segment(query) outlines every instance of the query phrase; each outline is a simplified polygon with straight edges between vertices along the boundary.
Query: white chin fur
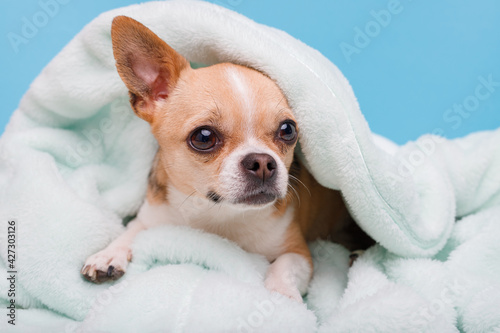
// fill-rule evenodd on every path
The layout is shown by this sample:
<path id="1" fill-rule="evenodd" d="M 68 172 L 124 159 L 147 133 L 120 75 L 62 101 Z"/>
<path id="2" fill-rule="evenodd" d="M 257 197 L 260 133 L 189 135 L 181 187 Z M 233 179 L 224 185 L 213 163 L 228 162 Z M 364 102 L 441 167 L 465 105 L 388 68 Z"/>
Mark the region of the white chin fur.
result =
<path id="1" fill-rule="evenodd" d="M 229 204 L 233 205 L 233 206 L 242 210 L 258 210 L 266 208 L 271 206 L 275 204 L 278 199 L 279 198 L 277 198 L 272 201 L 267 203 L 261 204 L 251 204 L 228 202 Z"/>

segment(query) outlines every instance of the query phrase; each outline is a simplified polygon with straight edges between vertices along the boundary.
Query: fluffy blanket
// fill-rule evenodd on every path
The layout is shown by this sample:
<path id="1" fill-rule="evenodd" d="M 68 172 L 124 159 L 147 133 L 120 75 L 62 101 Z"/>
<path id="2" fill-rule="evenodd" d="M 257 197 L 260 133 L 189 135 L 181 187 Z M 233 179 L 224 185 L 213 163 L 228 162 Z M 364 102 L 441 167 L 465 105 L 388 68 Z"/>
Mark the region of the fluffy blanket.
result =
<path id="1" fill-rule="evenodd" d="M 148 2 L 104 13 L 84 28 L 41 73 L 24 96 L 0 141 L 0 277 L 1 331 L 122 332 L 425 332 L 488 332 L 500 330 L 500 131 L 477 133 L 462 139 L 448 140 L 428 135 L 401 147 L 371 133 L 346 79 L 330 61 L 314 50 L 281 31 L 254 22 L 234 12 L 205 2 L 187 1 Z M 310 245 L 315 261 L 314 277 L 303 305 L 264 289 L 263 275 L 269 265 L 262 257 L 244 252 L 233 243 L 189 228 L 165 227 L 140 233 L 133 245 L 134 258 L 125 277 L 113 284 L 95 285 L 84 280 L 79 273 L 85 258 L 104 247 L 123 230 L 123 222 L 133 217 L 144 198 L 148 172 L 157 146 L 146 123 L 133 115 L 127 100 L 127 91 L 115 70 L 109 27 L 114 16 L 128 15 L 145 24 L 193 63 L 235 62 L 266 72 L 284 91 L 302 128 L 299 153 L 310 170 L 322 185 L 341 190 L 358 224 L 378 242 L 348 269 L 348 251 L 335 244 L 320 241 Z M 15 261 L 8 257 L 8 221 L 15 225 Z M 15 326 L 8 323 L 11 301 L 15 300 Z"/>

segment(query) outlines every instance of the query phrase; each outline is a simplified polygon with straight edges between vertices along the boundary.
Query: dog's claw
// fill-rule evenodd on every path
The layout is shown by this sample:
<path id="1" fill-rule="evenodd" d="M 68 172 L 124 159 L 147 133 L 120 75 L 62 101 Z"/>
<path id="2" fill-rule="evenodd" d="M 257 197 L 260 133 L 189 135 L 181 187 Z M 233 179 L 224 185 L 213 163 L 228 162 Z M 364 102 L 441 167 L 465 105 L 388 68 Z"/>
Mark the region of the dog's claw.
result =
<path id="1" fill-rule="evenodd" d="M 113 269 L 114 271 L 114 266 L 110 265 L 108 268 L 107 273 L 107 277 L 111 277 L 112 275 Z"/>
<path id="2" fill-rule="evenodd" d="M 90 268 L 90 266 L 88 265 L 84 265 L 81 271 L 81 274 L 86 275 Z"/>

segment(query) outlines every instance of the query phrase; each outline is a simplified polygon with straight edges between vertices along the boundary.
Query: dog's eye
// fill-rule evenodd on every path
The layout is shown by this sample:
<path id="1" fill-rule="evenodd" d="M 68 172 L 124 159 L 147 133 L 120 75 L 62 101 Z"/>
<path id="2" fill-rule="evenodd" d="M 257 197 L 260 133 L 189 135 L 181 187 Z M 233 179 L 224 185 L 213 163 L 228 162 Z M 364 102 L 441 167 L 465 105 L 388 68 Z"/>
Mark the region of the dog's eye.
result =
<path id="1" fill-rule="evenodd" d="M 209 128 L 204 127 L 195 130 L 190 137 L 190 144 L 194 149 L 202 151 L 206 151 L 214 148 L 218 141 L 218 139 L 214 131 Z"/>
<path id="2" fill-rule="evenodd" d="M 291 143 L 295 141 L 297 137 L 297 133 L 295 124 L 293 122 L 289 121 L 285 121 L 280 125 L 278 134 L 280 139 L 288 143 Z"/>

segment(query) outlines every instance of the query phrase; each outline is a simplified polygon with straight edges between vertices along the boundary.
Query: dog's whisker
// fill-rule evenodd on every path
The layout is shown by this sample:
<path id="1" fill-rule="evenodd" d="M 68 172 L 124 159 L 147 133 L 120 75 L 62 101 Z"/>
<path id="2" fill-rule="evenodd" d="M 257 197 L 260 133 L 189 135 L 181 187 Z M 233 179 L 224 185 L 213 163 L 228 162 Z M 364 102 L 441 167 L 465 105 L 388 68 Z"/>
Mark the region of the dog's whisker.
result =
<path id="1" fill-rule="evenodd" d="M 290 188 L 293 192 L 297 198 L 298 202 L 298 206 L 300 207 L 301 203 L 300 197 L 298 193 L 294 187 L 290 184 L 288 184 L 288 188 Z"/>
<path id="2" fill-rule="evenodd" d="M 186 201 L 194 195 L 197 191 L 196 189 L 188 195 L 181 203 L 178 207 L 178 209 L 180 209 Z"/>
<path id="3" fill-rule="evenodd" d="M 293 179 L 292 180 L 297 182 L 300 186 L 301 184 L 308 192 L 310 197 L 311 196 L 312 196 L 310 191 L 308 187 L 298 178 L 290 174 L 289 177 Z"/>
<path id="4" fill-rule="evenodd" d="M 276 103 L 275 109 L 279 106 L 285 97 L 284 94 L 282 97 L 277 104 Z"/>

